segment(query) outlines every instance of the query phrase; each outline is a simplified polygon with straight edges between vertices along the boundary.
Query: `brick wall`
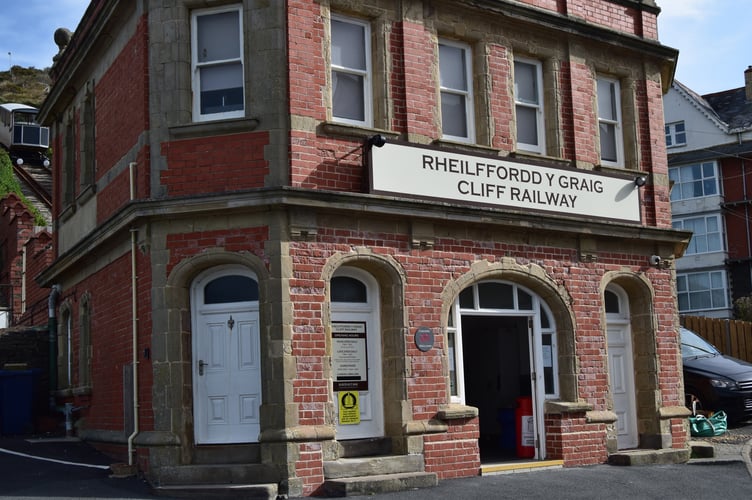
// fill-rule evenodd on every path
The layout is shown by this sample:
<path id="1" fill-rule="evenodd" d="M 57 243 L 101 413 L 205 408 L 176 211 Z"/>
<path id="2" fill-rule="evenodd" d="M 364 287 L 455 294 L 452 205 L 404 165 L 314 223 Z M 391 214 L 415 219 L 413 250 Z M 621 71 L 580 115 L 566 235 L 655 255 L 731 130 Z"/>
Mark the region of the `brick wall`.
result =
<path id="1" fill-rule="evenodd" d="M 170 168 L 161 172 L 161 180 L 170 196 L 182 196 L 229 192 L 239 190 L 263 187 L 265 178 L 269 171 L 268 163 L 264 155 L 264 148 L 269 142 L 268 132 L 259 132 L 207 137 L 174 141 L 162 144 L 162 153 L 167 159 Z"/>
<path id="2" fill-rule="evenodd" d="M 107 267 L 91 275 L 71 289 L 63 290 L 59 302 L 67 306 L 71 315 L 73 351 L 72 358 L 73 387 L 79 387 L 80 307 L 83 295 L 89 296 L 92 370 L 91 376 L 92 388 L 91 394 L 82 393 L 74 398 L 74 403 L 84 407 L 78 416 L 85 418 L 87 428 L 116 431 L 124 431 L 124 368 L 133 363 L 132 332 L 133 325 L 130 252 L 113 261 Z M 150 360 L 151 338 L 151 281 L 149 271 L 150 257 L 137 250 L 137 290 L 139 389 L 140 411 L 140 428 L 145 431 L 152 429 L 152 368 Z"/>
<path id="3" fill-rule="evenodd" d="M 144 131 L 149 129 L 148 101 L 148 22 L 145 16 L 138 21 L 136 33 L 117 56 L 95 86 L 96 116 L 96 179 L 99 180 L 109 174 L 109 169 L 119 161 L 138 141 L 139 137 Z"/>

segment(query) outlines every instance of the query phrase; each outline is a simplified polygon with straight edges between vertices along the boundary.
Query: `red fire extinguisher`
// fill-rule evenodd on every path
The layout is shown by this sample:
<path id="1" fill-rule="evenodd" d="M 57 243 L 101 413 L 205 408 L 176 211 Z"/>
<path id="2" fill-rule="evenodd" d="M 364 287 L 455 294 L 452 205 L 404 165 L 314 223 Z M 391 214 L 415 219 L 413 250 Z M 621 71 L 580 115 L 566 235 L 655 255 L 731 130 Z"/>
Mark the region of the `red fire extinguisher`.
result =
<path id="1" fill-rule="evenodd" d="M 528 396 L 516 398 L 517 407 L 515 412 L 516 432 L 516 453 L 519 458 L 533 458 L 535 455 L 535 443 L 534 420 L 532 408 L 532 397 Z"/>

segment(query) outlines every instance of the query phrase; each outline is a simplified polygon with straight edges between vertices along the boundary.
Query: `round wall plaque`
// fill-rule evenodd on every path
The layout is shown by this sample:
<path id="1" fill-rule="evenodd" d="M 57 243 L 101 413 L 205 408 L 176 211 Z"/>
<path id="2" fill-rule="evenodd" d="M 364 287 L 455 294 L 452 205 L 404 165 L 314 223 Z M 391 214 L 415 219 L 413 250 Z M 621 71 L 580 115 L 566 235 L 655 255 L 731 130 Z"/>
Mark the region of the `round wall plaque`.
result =
<path id="1" fill-rule="evenodd" d="M 434 345 L 434 335 L 432 331 L 429 327 L 422 326 L 417 329 L 414 336 L 415 344 L 420 351 L 425 352 L 429 351 Z"/>

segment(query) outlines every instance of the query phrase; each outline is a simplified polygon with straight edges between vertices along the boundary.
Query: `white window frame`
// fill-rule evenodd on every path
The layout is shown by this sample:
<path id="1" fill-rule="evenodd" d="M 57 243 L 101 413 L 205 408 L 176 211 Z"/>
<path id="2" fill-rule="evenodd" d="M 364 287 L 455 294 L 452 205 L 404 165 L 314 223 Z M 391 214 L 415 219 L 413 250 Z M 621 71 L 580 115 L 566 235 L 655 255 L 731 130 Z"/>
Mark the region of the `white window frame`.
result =
<path id="1" fill-rule="evenodd" d="M 686 137 L 687 133 L 684 120 L 665 124 L 666 147 L 671 148 L 685 146 L 687 145 Z M 677 130 L 681 126 L 681 131 Z M 681 136 L 683 139 L 679 140 Z"/>
<path id="2" fill-rule="evenodd" d="M 624 167 L 624 156 L 622 110 L 621 99 L 621 90 L 619 80 L 612 78 L 599 75 L 596 79 L 596 102 L 600 102 L 600 97 L 598 93 L 599 82 L 609 83 L 612 90 L 609 97 L 613 104 L 614 108 L 615 117 L 605 117 L 599 108 L 597 113 L 598 119 L 598 131 L 600 158 L 601 164 L 614 167 Z M 615 148 L 616 160 L 607 160 L 603 158 L 601 135 L 601 129 L 603 126 L 614 127 Z"/>
<path id="3" fill-rule="evenodd" d="M 720 269 L 715 271 L 709 271 L 686 273 L 677 273 L 677 300 L 679 311 L 683 313 L 697 311 L 722 310 L 728 308 L 728 290 L 726 273 Z M 706 293 L 710 294 L 710 307 L 691 307 L 692 294 L 697 294 L 700 293 Z M 690 289 L 690 276 L 707 275 L 708 288 L 698 289 Z M 713 291 L 719 291 L 723 292 L 723 304 L 719 305 L 713 304 Z M 720 286 L 713 287 L 713 275 L 720 276 L 721 282 Z M 688 308 L 681 308 L 682 300 L 685 296 Z"/>
<path id="4" fill-rule="evenodd" d="M 373 79 L 371 50 L 371 27 L 369 23 L 358 19 L 332 14 L 330 20 L 356 25 L 363 28 L 363 49 L 365 57 L 365 68 L 359 68 L 342 66 L 334 64 L 331 52 L 334 48 L 331 45 L 333 38 L 333 28 L 330 21 L 330 70 L 331 108 L 332 121 L 340 123 L 368 127 L 373 127 L 373 94 L 372 83 Z M 347 74 L 359 76 L 363 79 L 363 111 L 364 115 L 363 120 L 359 120 L 343 117 L 334 116 L 334 72 L 339 72 Z"/>
<path id="5" fill-rule="evenodd" d="M 518 84 L 515 71 L 514 89 L 516 124 L 519 125 L 519 117 L 516 109 L 524 107 L 535 111 L 536 127 L 538 144 L 530 144 L 519 141 L 519 134 L 517 134 L 517 148 L 524 151 L 542 154 L 545 154 L 545 131 L 544 108 L 543 80 L 542 63 L 536 60 L 524 58 L 514 58 L 515 69 L 518 63 L 535 67 L 536 102 L 523 101 L 519 99 Z"/>
<path id="6" fill-rule="evenodd" d="M 684 229 L 693 231 L 693 234 L 684 255 L 695 255 L 699 254 L 720 252 L 724 251 L 724 243 L 722 221 L 720 215 L 709 215 L 705 216 L 675 218 L 672 222 L 673 229 Z M 708 240 L 712 235 L 716 235 L 720 247 L 716 249 L 709 249 Z M 718 231 L 708 232 L 708 223 L 712 219 L 716 220 Z M 701 221 L 703 232 L 695 230 L 696 225 L 692 223 L 691 227 L 686 227 L 690 221 L 692 222 Z M 703 248 L 698 249 L 698 246 Z"/>
<path id="7" fill-rule="evenodd" d="M 246 105 L 245 86 L 245 77 L 243 15 L 242 5 L 232 5 L 213 8 L 195 10 L 191 12 L 191 53 L 193 101 L 193 120 L 197 122 L 244 117 Z M 201 69 L 221 64 L 225 64 L 240 63 L 242 77 L 243 109 L 217 113 L 201 114 Z M 239 29 L 239 54 L 237 58 L 204 62 L 198 62 L 198 17 L 228 12 L 236 11 L 238 15 Z"/>
<path id="8" fill-rule="evenodd" d="M 708 161 L 706 162 L 692 163 L 669 168 L 669 180 L 674 182 L 671 192 L 671 201 L 674 202 L 682 200 L 694 199 L 720 195 L 720 190 L 717 165 L 715 161 Z M 684 196 L 684 185 L 693 184 L 696 182 L 700 182 L 702 186 L 702 193 L 698 196 Z M 701 174 L 699 178 L 692 178 L 685 181 L 681 180 L 685 176 L 683 171 L 693 168 L 699 166 Z M 712 180 L 714 192 L 708 193 L 705 185 Z M 706 167 L 712 167 L 713 172 L 713 176 L 706 176 L 705 171 Z"/>
<path id="9" fill-rule="evenodd" d="M 439 66 L 441 66 L 440 55 L 440 47 L 443 45 L 460 49 L 464 53 L 466 89 L 446 87 L 441 83 L 441 70 L 439 67 L 439 75 L 440 105 L 444 94 L 458 95 L 464 98 L 465 102 L 466 136 L 460 136 L 443 133 L 444 128 L 442 125 L 442 138 L 458 142 L 469 143 L 475 142 L 475 132 L 474 103 L 472 69 L 472 49 L 469 44 L 445 39 L 440 39 L 438 45 Z M 442 115 L 442 122 L 444 118 Z"/>

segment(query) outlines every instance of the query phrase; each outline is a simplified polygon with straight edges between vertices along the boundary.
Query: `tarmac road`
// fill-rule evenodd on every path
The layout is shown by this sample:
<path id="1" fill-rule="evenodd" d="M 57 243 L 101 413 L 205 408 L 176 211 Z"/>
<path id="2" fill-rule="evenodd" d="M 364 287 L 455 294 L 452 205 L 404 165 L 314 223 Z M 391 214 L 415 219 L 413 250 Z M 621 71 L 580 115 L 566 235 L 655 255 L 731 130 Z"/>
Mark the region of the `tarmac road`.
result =
<path id="1" fill-rule="evenodd" d="M 363 499 L 458 500 L 482 498 L 501 499 L 646 499 L 735 499 L 752 498 L 752 478 L 750 474 L 750 442 L 731 439 L 721 444 L 722 452 L 716 459 L 689 462 L 681 465 L 623 466 L 600 465 L 587 467 L 544 470 L 441 481 L 437 488 L 371 496 L 353 497 Z M 165 498 L 152 495 L 146 483 L 137 477 L 121 478 L 112 477 L 109 468 L 110 460 L 84 443 L 73 440 L 56 441 L 44 440 L 34 442 L 21 438 L 0 438 L 0 499 L 142 499 Z"/>

